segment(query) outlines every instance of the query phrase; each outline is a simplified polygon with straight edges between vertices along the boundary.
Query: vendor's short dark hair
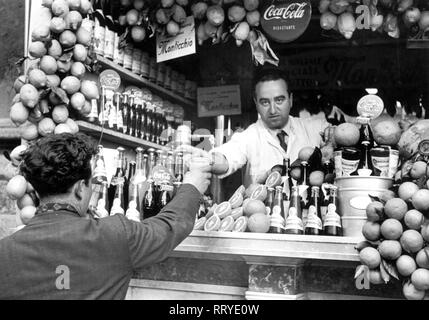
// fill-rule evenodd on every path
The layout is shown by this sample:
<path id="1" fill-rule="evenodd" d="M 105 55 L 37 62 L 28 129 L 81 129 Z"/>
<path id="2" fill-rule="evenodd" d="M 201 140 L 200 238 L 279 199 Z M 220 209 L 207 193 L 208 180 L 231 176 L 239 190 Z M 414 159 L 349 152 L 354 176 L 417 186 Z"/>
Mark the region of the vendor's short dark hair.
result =
<path id="1" fill-rule="evenodd" d="M 285 81 L 288 88 L 288 93 L 289 91 L 289 81 L 287 77 L 283 71 L 277 68 L 265 68 L 256 71 L 253 77 L 253 86 L 252 84 L 253 94 L 257 93 L 256 92 L 256 87 L 259 83 L 264 82 L 270 81 L 283 80 Z"/>
<path id="2" fill-rule="evenodd" d="M 92 175 L 91 160 L 96 151 L 96 146 L 93 140 L 84 134 L 79 133 L 74 135 L 66 133 L 58 135 L 51 135 L 43 138 L 34 143 L 25 153 L 20 168 L 22 174 L 32 185 L 40 197 L 55 195 L 66 194 L 74 184 L 80 180 L 85 180 L 88 184 Z"/>

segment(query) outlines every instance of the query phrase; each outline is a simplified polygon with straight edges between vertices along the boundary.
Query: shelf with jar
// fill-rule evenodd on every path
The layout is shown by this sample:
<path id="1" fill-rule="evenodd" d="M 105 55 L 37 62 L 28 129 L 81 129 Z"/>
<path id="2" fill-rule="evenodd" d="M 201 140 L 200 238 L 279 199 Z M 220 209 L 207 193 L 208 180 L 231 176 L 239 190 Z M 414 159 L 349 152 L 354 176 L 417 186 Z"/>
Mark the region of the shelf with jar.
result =
<path id="1" fill-rule="evenodd" d="M 163 87 L 131 71 L 100 55 L 96 56 L 97 63 L 101 66 L 102 70 L 108 69 L 112 69 L 116 71 L 120 75 L 122 80 L 128 83 L 136 85 L 141 87 L 145 87 L 151 90 L 156 94 L 162 97 L 180 105 L 185 108 L 196 108 L 196 102 L 186 98 L 178 94 L 173 91 Z"/>

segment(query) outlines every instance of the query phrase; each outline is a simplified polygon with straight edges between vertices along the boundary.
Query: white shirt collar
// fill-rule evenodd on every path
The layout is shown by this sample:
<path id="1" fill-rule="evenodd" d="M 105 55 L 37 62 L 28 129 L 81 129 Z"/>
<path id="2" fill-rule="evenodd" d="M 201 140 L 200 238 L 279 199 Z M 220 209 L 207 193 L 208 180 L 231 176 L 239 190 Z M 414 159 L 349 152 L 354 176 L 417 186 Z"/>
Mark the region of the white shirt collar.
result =
<path id="1" fill-rule="evenodd" d="M 258 120 L 261 124 L 270 134 L 270 135 L 276 139 L 277 139 L 277 135 L 282 131 L 284 131 L 289 137 L 293 131 L 292 120 L 293 122 L 293 117 L 291 116 L 290 115 L 287 124 L 281 129 L 272 129 L 268 128 L 264 122 L 260 119 Z"/>

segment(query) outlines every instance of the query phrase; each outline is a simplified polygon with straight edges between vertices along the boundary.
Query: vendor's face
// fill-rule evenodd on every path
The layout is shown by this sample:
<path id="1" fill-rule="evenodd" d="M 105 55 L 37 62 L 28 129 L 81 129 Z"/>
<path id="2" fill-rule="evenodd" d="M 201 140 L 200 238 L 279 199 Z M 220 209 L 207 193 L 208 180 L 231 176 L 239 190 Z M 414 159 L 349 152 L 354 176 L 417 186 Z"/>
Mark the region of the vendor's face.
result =
<path id="1" fill-rule="evenodd" d="M 292 94 L 289 95 L 287 85 L 285 81 L 281 79 L 277 80 L 272 80 L 258 83 L 256 86 L 255 95 L 255 103 L 257 107 L 257 110 L 267 127 L 271 129 L 282 129 L 287 124 L 289 116 L 290 110 L 292 108 L 293 100 Z"/>

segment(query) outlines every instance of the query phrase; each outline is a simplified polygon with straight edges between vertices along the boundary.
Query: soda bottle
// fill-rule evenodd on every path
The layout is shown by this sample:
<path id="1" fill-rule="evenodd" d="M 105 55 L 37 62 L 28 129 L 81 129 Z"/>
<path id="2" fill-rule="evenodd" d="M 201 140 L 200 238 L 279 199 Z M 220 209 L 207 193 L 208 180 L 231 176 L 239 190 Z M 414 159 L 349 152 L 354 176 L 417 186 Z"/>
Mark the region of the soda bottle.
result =
<path id="1" fill-rule="evenodd" d="M 293 186 L 292 191 L 292 195 L 291 202 L 287 218 L 285 222 L 285 234 L 295 234 L 300 235 L 304 234 L 303 222 L 302 219 L 301 204 L 300 197 L 298 191 L 298 187 Z"/>
<path id="2" fill-rule="evenodd" d="M 104 52 L 104 57 L 108 59 L 113 61 L 115 38 L 114 28 L 115 29 L 113 17 L 112 18 L 111 5 L 109 0 L 105 6 L 104 12 L 106 16 L 105 23 L 106 21 L 105 27 L 105 31 Z"/>
<path id="3" fill-rule="evenodd" d="M 101 4 L 101 1 L 95 1 L 94 6 L 93 18 L 95 23 L 94 25 L 93 46 L 94 53 L 100 55 L 104 56 L 105 33 L 106 19 L 103 12 L 103 8 Z"/>
<path id="4" fill-rule="evenodd" d="M 147 176 L 148 178 L 152 178 L 153 174 L 153 170 L 156 164 L 157 159 L 156 161 L 155 149 L 151 148 L 147 151 L 149 152 L 148 167 L 147 172 Z"/>
<path id="5" fill-rule="evenodd" d="M 337 187 L 332 186 L 330 190 L 330 198 L 326 216 L 325 218 L 323 230 L 325 235 L 330 236 L 342 236 L 342 231 L 341 218 L 337 211 L 338 206 L 337 205 L 338 201 L 337 196 Z"/>
<path id="6" fill-rule="evenodd" d="M 366 140 L 363 140 L 361 144 L 361 157 L 357 172 L 359 176 L 369 176 L 373 175 L 373 166 L 370 154 L 370 142 Z"/>
<path id="7" fill-rule="evenodd" d="M 143 219 L 145 219 L 156 216 L 158 213 L 157 201 L 155 184 L 153 179 L 149 179 L 148 182 L 149 183 L 149 187 L 144 196 L 143 199 L 142 205 L 143 209 Z"/>
<path id="8" fill-rule="evenodd" d="M 273 207 L 270 220 L 270 226 L 269 233 L 281 234 L 284 233 L 285 221 L 285 214 L 283 204 L 283 198 L 282 187 L 278 186 L 280 187 L 276 187 Z"/>
<path id="9" fill-rule="evenodd" d="M 269 188 L 267 189 L 268 193 L 266 203 L 265 203 L 267 211 L 267 215 L 270 216 L 272 212 L 274 204 L 275 193 L 275 189 L 273 188 Z"/>
<path id="10" fill-rule="evenodd" d="M 167 166 L 166 166 L 172 177 L 175 178 L 175 160 L 173 151 L 169 151 L 168 153 L 167 160 Z"/>
<path id="11" fill-rule="evenodd" d="M 147 159 L 143 154 L 143 148 L 137 148 L 136 151 L 137 155 L 136 156 L 136 165 L 137 163 L 136 171 L 134 175 L 130 180 L 129 185 L 129 189 L 130 201 L 135 200 L 137 204 L 136 208 L 140 213 L 141 209 L 141 202 L 143 198 L 144 194 L 144 184 L 147 179 L 146 170 L 146 163 Z"/>
<path id="12" fill-rule="evenodd" d="M 168 205 L 168 204 L 171 200 L 171 192 L 173 192 L 173 190 L 172 186 L 170 186 L 168 181 L 163 181 L 160 186 L 160 192 L 158 198 L 158 203 L 157 208 L 158 206 L 158 212 L 160 212 L 164 207 Z"/>
<path id="13" fill-rule="evenodd" d="M 184 176 L 184 166 L 183 153 L 178 153 L 176 159 L 175 177 L 177 182 L 183 182 Z"/>
<path id="14" fill-rule="evenodd" d="M 147 111 L 145 129 L 146 127 L 145 134 L 145 140 L 149 142 L 152 141 L 152 135 L 154 122 L 153 115 L 153 106 L 149 103 L 147 106 Z"/>
<path id="15" fill-rule="evenodd" d="M 323 227 L 321 215 L 320 204 L 320 199 L 319 195 L 320 189 L 319 187 L 312 187 L 311 191 L 311 195 L 310 204 L 308 212 L 307 222 L 305 226 L 305 235 L 319 235 L 323 234 Z"/>
<path id="16" fill-rule="evenodd" d="M 129 164 L 129 166 L 127 172 L 127 179 L 125 180 L 124 189 L 124 194 L 125 208 L 128 208 L 129 201 L 130 197 L 129 193 L 130 183 L 131 178 L 135 175 L 136 169 L 136 163 L 135 161 L 131 161 Z"/>
<path id="17" fill-rule="evenodd" d="M 297 209 L 296 210 L 298 217 L 302 219 L 302 215 L 301 202 L 300 195 L 298 189 L 300 187 L 296 186 L 292 186 L 292 191 L 290 203 L 290 207 L 289 209 L 293 207 Z"/>
<path id="18" fill-rule="evenodd" d="M 117 152 L 118 150 L 117 167 L 116 172 L 112 178 L 110 185 L 108 189 L 109 208 L 109 212 L 110 212 L 115 196 L 117 193 L 117 189 L 119 185 L 122 185 L 121 188 L 124 188 L 125 182 L 127 178 L 125 174 L 124 167 L 125 159 L 124 152 L 125 154 L 125 149 L 121 147 L 117 148 Z M 122 200 L 121 204 L 124 205 L 124 201 Z"/>
<path id="19" fill-rule="evenodd" d="M 136 103 L 136 112 L 137 116 L 136 123 L 136 136 L 137 138 L 141 138 L 142 134 L 142 130 L 143 110 L 143 105 L 141 102 L 137 102 L 139 103 Z"/>
<path id="20" fill-rule="evenodd" d="M 130 129 L 131 125 L 129 107 L 128 103 L 129 101 L 129 95 L 128 93 L 124 93 L 122 96 L 121 107 L 123 119 L 123 126 L 122 133 L 129 135 L 130 133 Z"/>
<path id="21" fill-rule="evenodd" d="M 89 205 L 89 209 L 96 210 L 98 203 L 98 201 L 101 196 L 102 192 L 103 182 L 107 182 L 107 176 L 104 158 L 103 153 L 104 149 L 102 145 L 99 145 L 97 149 L 97 153 L 94 159 L 94 163 L 92 177 L 92 194 Z"/>
<path id="22" fill-rule="evenodd" d="M 130 97 L 129 101 L 130 107 L 131 124 L 130 135 L 134 137 L 136 137 L 137 127 L 137 117 L 138 119 L 137 111 L 137 107 L 135 103 L 135 96 L 132 94 Z"/>
<path id="23" fill-rule="evenodd" d="M 320 208 L 321 206 L 321 210 L 322 224 L 324 221 L 326 216 L 327 210 L 329 204 L 330 192 L 330 184 L 325 183 L 323 184 L 322 185 L 320 194 L 321 202 Z"/>
<path id="24" fill-rule="evenodd" d="M 146 132 L 147 128 L 146 129 L 147 117 L 147 103 L 142 103 L 140 128 L 140 138 L 144 140 L 146 136 Z"/>
<path id="25" fill-rule="evenodd" d="M 116 117 L 116 124 L 114 129 L 119 132 L 123 132 L 124 122 L 122 107 L 121 100 L 121 94 L 119 93 L 115 93 L 114 100 L 115 109 Z"/>
<path id="26" fill-rule="evenodd" d="M 335 171 L 331 161 L 328 160 L 323 163 L 323 170 L 325 175 L 324 182 L 333 184 L 335 180 Z"/>
<path id="27" fill-rule="evenodd" d="M 111 207 L 110 215 L 120 214 L 124 215 L 126 206 L 125 208 L 124 198 L 125 200 L 124 193 L 124 184 L 120 181 L 117 186 L 115 195 L 113 200 L 113 204 Z"/>
<path id="28" fill-rule="evenodd" d="M 299 217 L 304 221 L 302 222 L 306 223 L 307 216 L 308 214 L 309 200 L 310 185 L 309 187 L 308 179 L 309 169 L 308 162 L 304 161 L 302 161 L 301 166 L 301 178 L 300 183 L 298 188 L 301 201 L 301 205 L 302 215 Z"/>
<path id="29" fill-rule="evenodd" d="M 108 199 L 108 185 L 107 181 L 103 181 L 102 183 L 101 196 L 98 200 L 97 203 L 96 211 L 99 218 L 105 218 L 109 216 L 109 212 L 108 207 L 109 206 Z"/>
<path id="30" fill-rule="evenodd" d="M 371 148 L 375 146 L 375 140 L 374 140 L 372 131 L 370 127 L 370 118 L 364 117 L 358 117 L 357 120 L 358 123 L 361 124 L 360 133 L 360 137 L 359 144 L 360 144 L 364 141 L 368 141 L 369 143 L 369 148 Z"/>

